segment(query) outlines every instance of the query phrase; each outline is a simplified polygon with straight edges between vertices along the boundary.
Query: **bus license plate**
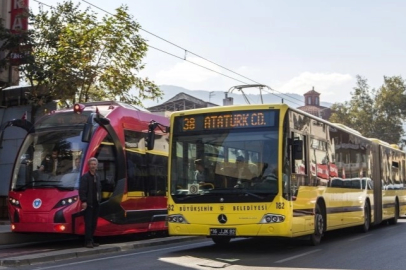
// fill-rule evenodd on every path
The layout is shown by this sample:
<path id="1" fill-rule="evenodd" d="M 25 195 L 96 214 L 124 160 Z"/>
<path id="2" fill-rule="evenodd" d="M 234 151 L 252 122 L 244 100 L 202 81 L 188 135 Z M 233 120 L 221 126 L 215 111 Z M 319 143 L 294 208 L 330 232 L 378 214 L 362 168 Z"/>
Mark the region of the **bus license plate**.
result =
<path id="1" fill-rule="evenodd" d="M 236 229 L 234 228 L 210 228 L 210 235 L 213 236 L 236 236 Z"/>

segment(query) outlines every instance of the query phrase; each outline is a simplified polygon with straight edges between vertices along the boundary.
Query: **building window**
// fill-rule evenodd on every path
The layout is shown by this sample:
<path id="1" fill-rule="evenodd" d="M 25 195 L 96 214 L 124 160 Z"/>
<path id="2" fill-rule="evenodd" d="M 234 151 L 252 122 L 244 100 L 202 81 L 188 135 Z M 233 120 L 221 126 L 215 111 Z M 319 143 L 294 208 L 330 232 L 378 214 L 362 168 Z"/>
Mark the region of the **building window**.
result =
<path id="1" fill-rule="evenodd" d="M 308 98 L 307 96 L 307 105 L 311 105 L 312 104 L 310 95 Z"/>
<path id="2" fill-rule="evenodd" d="M 315 105 L 318 106 L 319 104 L 319 98 L 317 97 L 315 97 Z"/>

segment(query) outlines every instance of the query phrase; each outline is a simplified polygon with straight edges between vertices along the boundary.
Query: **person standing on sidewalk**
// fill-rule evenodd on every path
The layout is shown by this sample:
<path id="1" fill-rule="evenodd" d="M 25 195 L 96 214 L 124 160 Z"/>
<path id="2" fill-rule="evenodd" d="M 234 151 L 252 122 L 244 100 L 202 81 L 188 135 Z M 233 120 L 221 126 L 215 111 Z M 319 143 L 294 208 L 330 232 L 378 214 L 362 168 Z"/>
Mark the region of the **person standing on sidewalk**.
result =
<path id="1" fill-rule="evenodd" d="M 99 244 L 94 242 L 93 236 L 96 228 L 99 212 L 99 206 L 101 199 L 101 185 L 100 180 L 96 172 L 98 164 L 98 160 L 94 157 L 93 157 L 88 160 L 89 171 L 81 177 L 80 181 L 79 190 L 79 197 L 82 204 L 82 210 L 84 211 L 85 231 L 85 247 L 90 248 L 99 246 Z"/>

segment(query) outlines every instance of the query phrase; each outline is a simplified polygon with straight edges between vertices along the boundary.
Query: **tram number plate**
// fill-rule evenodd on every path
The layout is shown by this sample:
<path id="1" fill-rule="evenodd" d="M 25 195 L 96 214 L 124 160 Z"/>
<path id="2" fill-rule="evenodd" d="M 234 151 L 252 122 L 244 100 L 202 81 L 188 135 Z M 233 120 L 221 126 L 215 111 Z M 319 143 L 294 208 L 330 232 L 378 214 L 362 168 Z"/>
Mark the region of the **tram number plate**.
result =
<path id="1" fill-rule="evenodd" d="M 236 229 L 234 228 L 210 228 L 210 235 L 213 236 L 236 236 Z"/>

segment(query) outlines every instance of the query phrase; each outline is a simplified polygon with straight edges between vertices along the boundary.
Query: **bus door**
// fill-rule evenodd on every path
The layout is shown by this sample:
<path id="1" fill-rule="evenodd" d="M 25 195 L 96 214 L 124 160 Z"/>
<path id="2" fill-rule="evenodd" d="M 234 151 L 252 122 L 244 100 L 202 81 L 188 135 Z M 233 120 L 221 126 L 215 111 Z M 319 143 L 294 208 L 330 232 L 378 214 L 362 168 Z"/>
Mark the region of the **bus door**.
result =
<path id="1" fill-rule="evenodd" d="M 295 132 L 291 132 L 289 140 L 290 142 L 290 149 L 288 153 L 291 166 L 290 167 L 290 185 L 291 199 L 293 203 L 293 209 L 292 230 L 293 234 L 306 230 L 306 225 L 311 209 L 308 209 L 308 204 L 310 193 L 306 190 L 306 186 L 309 185 L 309 174 L 310 172 L 309 167 L 307 145 L 308 136 Z M 295 145 L 299 142 L 301 142 L 303 150 L 301 156 L 295 155 Z"/>
<path id="2" fill-rule="evenodd" d="M 382 199 L 384 191 L 385 193 L 383 182 L 383 177 L 381 173 L 381 167 L 383 163 L 381 151 L 383 151 L 378 143 L 374 143 L 372 146 L 372 155 L 374 158 L 372 161 L 373 165 L 372 166 L 372 175 L 374 195 L 374 205 L 373 207 L 375 212 L 374 215 L 375 219 L 373 223 L 378 224 L 383 220 L 383 213 L 382 209 L 383 201 Z"/>

